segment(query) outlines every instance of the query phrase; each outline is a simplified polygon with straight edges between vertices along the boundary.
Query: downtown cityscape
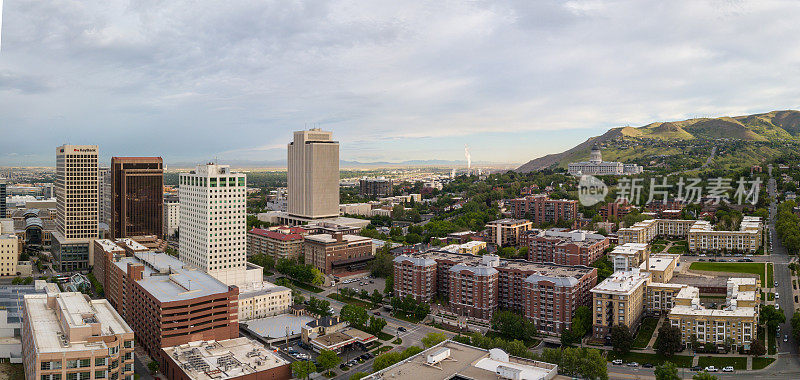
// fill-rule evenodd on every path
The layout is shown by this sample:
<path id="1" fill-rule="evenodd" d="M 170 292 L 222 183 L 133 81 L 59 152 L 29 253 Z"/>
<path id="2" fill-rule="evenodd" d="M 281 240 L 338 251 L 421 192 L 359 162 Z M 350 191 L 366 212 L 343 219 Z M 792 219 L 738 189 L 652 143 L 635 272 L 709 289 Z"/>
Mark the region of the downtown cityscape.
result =
<path id="1" fill-rule="evenodd" d="M 124 2 L 0 2 L 0 380 L 257 380 L 319 379 L 362 380 L 738 379 L 800 379 L 800 124 L 797 41 L 798 3 L 604 1 L 391 3 L 234 1 L 229 4 Z"/>

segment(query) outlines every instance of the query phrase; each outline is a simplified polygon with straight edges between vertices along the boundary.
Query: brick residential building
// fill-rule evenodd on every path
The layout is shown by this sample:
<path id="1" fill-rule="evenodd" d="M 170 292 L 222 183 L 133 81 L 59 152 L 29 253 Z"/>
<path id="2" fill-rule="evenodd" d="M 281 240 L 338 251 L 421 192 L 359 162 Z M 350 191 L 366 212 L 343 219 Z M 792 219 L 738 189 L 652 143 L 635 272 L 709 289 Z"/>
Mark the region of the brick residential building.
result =
<path id="1" fill-rule="evenodd" d="M 363 178 L 359 180 L 360 194 L 364 196 L 374 198 L 387 197 L 392 195 L 392 180 L 382 177 L 377 178 Z"/>
<path id="2" fill-rule="evenodd" d="M 394 259 L 394 293 L 400 297 L 411 296 L 418 300 L 427 302 L 437 296 L 447 297 L 450 303 L 450 311 L 462 315 L 488 320 L 498 308 L 512 309 L 522 313 L 542 330 L 552 334 L 559 334 L 563 328 L 570 325 L 573 312 L 579 305 L 589 305 L 591 301 L 590 289 L 597 283 L 597 272 L 595 268 L 583 266 L 568 266 L 549 263 L 534 263 L 523 260 L 504 260 L 495 255 L 480 256 L 442 251 L 430 251 L 415 255 L 400 255 Z"/>
<path id="3" fill-rule="evenodd" d="M 528 260 L 534 262 L 551 262 L 564 265 L 582 265 L 587 266 L 602 257 L 603 253 L 610 245 L 609 239 L 605 236 L 580 230 L 550 229 L 546 230 L 534 230 L 528 233 L 525 239 L 529 248 L 528 253 Z"/>
<path id="4" fill-rule="evenodd" d="M 565 199 L 551 199 L 545 194 L 539 194 L 520 198 L 512 199 L 510 203 L 513 217 L 518 218 L 524 218 L 528 213 L 534 224 L 553 223 L 563 220 L 573 220 L 578 218 L 578 201 Z"/>
<path id="5" fill-rule="evenodd" d="M 304 246 L 304 256 L 306 264 L 310 264 L 322 271 L 325 275 L 354 271 L 366 268 L 368 262 L 374 259 L 374 255 L 371 238 L 355 235 L 346 235 L 339 233 L 328 234 L 309 235 L 305 237 Z"/>
<path id="6" fill-rule="evenodd" d="M 303 251 L 303 245 L 304 239 L 303 235 L 300 231 L 304 232 L 303 228 L 293 227 L 288 230 L 271 230 L 254 228 L 247 232 L 247 257 L 259 254 L 263 254 L 274 257 L 276 260 L 282 258 L 297 260 Z"/>
<path id="7" fill-rule="evenodd" d="M 499 247 L 508 246 L 516 246 L 520 245 L 522 236 L 532 228 L 532 224 L 529 220 L 505 218 L 507 219 L 496 220 L 486 224 L 488 232 L 489 241 Z"/>
<path id="8" fill-rule="evenodd" d="M 599 208 L 599 213 L 604 221 L 608 221 L 612 217 L 620 220 L 626 215 L 630 213 L 633 208 L 633 206 L 624 199 L 619 202 L 610 202 Z"/>

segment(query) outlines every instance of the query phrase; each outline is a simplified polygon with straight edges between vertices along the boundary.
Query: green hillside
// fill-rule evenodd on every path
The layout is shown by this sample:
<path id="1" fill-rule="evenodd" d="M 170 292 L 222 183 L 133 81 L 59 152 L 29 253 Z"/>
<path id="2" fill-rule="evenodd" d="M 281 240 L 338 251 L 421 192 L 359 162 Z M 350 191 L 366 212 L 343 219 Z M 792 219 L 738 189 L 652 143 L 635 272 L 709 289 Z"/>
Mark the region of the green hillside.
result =
<path id="1" fill-rule="evenodd" d="M 731 150 L 729 155 L 720 157 L 718 168 L 733 168 L 759 163 L 786 150 L 772 145 L 783 142 L 800 143 L 800 111 L 786 110 L 757 114 L 731 117 L 705 118 L 698 118 L 679 121 L 655 122 L 638 128 L 630 127 L 613 128 L 604 134 L 590 139 L 565 152 L 549 155 L 532 160 L 518 168 L 519 173 L 557 167 L 565 168 L 568 163 L 588 159 L 591 147 L 595 144 L 602 146 L 604 159 L 610 161 L 636 162 L 646 165 L 654 162 L 651 157 L 687 155 L 694 155 L 687 160 L 701 160 L 708 156 L 710 149 L 700 150 L 692 148 L 703 146 L 709 141 L 715 141 L 711 146 L 722 148 L 735 146 L 741 154 L 737 156 Z M 736 142 L 759 142 L 757 150 L 751 146 L 740 145 Z"/>

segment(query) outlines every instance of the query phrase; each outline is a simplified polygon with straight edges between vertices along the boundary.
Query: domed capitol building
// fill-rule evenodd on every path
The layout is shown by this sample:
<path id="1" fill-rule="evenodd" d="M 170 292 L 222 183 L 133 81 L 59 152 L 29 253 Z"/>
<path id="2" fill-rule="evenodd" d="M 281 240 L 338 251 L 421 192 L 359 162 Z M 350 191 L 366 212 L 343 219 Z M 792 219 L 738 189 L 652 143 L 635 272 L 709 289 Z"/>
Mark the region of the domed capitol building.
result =
<path id="1" fill-rule="evenodd" d="M 602 154 L 600 148 L 595 144 L 592 148 L 589 161 L 569 163 L 568 168 L 568 173 L 575 176 L 586 175 L 628 175 L 639 174 L 643 172 L 642 166 L 634 164 L 626 164 L 619 162 L 606 162 L 602 160 Z"/>

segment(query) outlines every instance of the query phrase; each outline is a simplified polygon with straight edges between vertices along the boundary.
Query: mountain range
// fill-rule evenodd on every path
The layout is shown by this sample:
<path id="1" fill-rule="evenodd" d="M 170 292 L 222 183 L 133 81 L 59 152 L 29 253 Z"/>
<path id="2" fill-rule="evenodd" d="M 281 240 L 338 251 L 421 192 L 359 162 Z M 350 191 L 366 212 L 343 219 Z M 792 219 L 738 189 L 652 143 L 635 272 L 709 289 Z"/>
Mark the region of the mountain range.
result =
<path id="1" fill-rule="evenodd" d="M 516 171 L 525 173 L 560 166 L 566 166 L 566 163 L 588 158 L 592 146 L 615 140 L 655 139 L 660 140 L 685 140 L 698 139 L 715 140 L 722 139 L 752 141 L 778 141 L 783 140 L 800 141 L 800 111 L 794 110 L 783 110 L 764 113 L 731 117 L 727 116 L 715 118 L 694 118 L 681 121 L 655 122 L 639 127 L 621 127 L 613 128 L 602 135 L 590 138 L 574 147 L 564 152 L 548 155 L 534 159 L 520 166 Z"/>

